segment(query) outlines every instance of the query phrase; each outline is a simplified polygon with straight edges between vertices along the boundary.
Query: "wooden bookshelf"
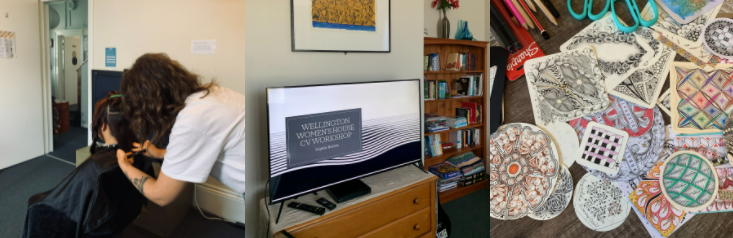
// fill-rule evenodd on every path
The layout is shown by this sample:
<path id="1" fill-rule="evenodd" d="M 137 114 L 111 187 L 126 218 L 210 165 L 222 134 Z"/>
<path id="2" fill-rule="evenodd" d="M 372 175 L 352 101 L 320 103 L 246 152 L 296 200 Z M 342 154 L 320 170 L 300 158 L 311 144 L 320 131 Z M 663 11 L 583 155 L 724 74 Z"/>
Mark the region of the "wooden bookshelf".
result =
<path id="1" fill-rule="evenodd" d="M 446 80 L 452 96 L 458 93 L 452 88 L 454 80 L 469 73 L 483 73 L 483 96 L 477 96 L 453 98 L 428 100 L 424 100 L 424 113 L 431 113 L 443 116 L 450 116 L 455 115 L 455 109 L 461 106 L 461 102 L 473 102 L 481 105 L 483 112 L 483 123 L 455 129 L 432 133 L 425 133 L 424 136 L 440 134 L 440 137 L 446 141 L 450 133 L 458 130 L 480 128 L 481 144 L 470 146 L 460 149 L 451 149 L 443 150 L 443 155 L 432 157 L 425 154 L 425 169 L 427 170 L 430 166 L 442 163 L 452 156 L 463 152 L 472 151 L 478 156 L 483 159 L 486 170 L 488 170 L 487 157 L 487 151 L 484 145 L 488 139 L 487 134 L 488 129 L 487 125 L 488 115 L 485 111 L 488 110 L 488 82 L 487 78 L 489 77 L 487 66 L 488 42 L 432 38 L 426 37 L 424 40 L 424 56 L 437 52 L 440 56 L 440 71 L 425 71 L 424 74 L 426 80 Z M 447 56 L 451 53 L 467 53 L 476 55 L 476 66 L 477 70 L 461 71 L 446 71 L 445 68 L 447 61 Z M 453 189 L 439 193 L 441 204 L 487 187 L 488 187 L 488 177 L 485 181 L 472 185 L 464 187 L 459 186 Z"/>

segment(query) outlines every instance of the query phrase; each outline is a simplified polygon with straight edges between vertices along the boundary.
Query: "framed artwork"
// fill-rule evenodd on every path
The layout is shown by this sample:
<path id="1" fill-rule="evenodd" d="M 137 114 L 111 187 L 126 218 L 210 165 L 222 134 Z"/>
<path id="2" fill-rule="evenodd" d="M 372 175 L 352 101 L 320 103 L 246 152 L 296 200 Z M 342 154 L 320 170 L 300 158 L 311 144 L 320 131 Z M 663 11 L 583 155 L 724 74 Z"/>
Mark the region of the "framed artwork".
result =
<path id="1" fill-rule="evenodd" d="M 376 53 L 391 53 L 391 4 L 389 0 L 291 0 L 292 52 L 353 52 Z"/>

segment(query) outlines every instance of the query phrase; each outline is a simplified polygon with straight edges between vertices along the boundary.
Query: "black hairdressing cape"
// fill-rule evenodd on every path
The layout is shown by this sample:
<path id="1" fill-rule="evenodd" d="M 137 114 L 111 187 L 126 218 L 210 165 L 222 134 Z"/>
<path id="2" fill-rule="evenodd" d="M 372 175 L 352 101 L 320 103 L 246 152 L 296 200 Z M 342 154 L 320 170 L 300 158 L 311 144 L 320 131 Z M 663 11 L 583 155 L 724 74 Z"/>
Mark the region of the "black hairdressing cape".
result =
<path id="1" fill-rule="evenodd" d="M 34 195 L 29 199 L 27 213 L 23 233 L 24 238 L 33 237 L 53 238 L 62 237 L 117 237 L 140 213 L 145 199 L 136 189 L 119 167 L 116 154 L 118 147 L 96 149 L 96 147 L 91 150 L 93 154 L 52 190 Z M 152 174 L 152 166 L 142 158 L 136 158 L 133 166 L 141 169 L 148 174 Z"/>

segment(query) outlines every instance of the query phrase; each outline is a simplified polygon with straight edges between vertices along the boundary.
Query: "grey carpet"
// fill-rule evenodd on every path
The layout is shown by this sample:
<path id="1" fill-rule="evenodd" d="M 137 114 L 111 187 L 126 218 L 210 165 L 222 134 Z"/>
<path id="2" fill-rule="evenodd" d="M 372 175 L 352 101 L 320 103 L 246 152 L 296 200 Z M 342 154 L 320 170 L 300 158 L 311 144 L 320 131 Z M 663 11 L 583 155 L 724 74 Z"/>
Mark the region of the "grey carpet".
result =
<path id="1" fill-rule="evenodd" d="M 450 236 L 452 238 L 483 238 L 488 237 L 489 231 L 489 218 L 488 214 L 489 208 L 489 187 L 483 189 L 443 204 L 443 208 L 447 214 L 451 221 L 452 229 Z"/>
<path id="2" fill-rule="evenodd" d="M 49 154 L 75 164 L 76 158 L 76 150 L 81 149 L 79 148 L 87 147 L 90 143 L 87 142 L 87 129 L 79 127 L 71 127 L 69 131 L 61 134 L 60 139 L 58 135 L 54 135 L 54 151 Z"/>
<path id="3" fill-rule="evenodd" d="M 47 156 L 41 156 L 8 168 L 0 170 L 0 237 L 21 237 L 25 218 L 28 198 L 32 195 L 52 189 L 75 169 L 75 166 L 57 160 Z M 204 237 L 245 237 L 245 230 L 221 221 L 207 220 L 202 217 L 198 210 L 192 209 L 183 221 L 174 232 L 171 237 L 193 238 Z M 132 237 L 139 238 L 154 237 L 129 227 L 121 234 L 121 238 Z"/>

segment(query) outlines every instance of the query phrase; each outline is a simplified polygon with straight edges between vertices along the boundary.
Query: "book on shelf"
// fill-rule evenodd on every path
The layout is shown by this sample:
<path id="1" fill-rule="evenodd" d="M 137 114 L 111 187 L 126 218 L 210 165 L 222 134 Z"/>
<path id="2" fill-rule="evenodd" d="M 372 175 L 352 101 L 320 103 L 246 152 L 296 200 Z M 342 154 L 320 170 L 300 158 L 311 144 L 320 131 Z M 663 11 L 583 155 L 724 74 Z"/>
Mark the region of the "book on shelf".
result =
<path id="1" fill-rule="evenodd" d="M 469 109 L 469 111 L 468 120 L 470 125 L 474 125 L 478 124 L 477 117 L 478 116 L 477 112 L 477 108 L 478 104 L 473 102 L 461 102 L 461 108 L 465 108 Z M 461 115 L 457 113 L 457 115 L 462 116 L 464 115 Z"/>
<path id="2" fill-rule="evenodd" d="M 429 63 L 430 59 L 430 56 L 426 55 L 425 57 L 424 55 L 424 69 L 422 70 L 427 71 L 429 70 L 430 61 Z"/>
<path id="3" fill-rule="evenodd" d="M 437 81 L 433 80 L 426 80 L 424 85 L 425 87 L 425 100 L 435 100 L 437 96 Z"/>
<path id="4" fill-rule="evenodd" d="M 460 54 L 458 53 L 450 53 L 449 55 L 448 53 L 448 58 L 446 60 L 446 68 L 445 66 L 446 71 L 460 71 Z"/>
<path id="5" fill-rule="evenodd" d="M 472 71 L 477 70 L 476 65 L 476 55 L 468 53 L 451 53 L 447 55 L 446 64 L 446 71 Z"/>
<path id="6" fill-rule="evenodd" d="M 455 144 L 455 148 L 459 149 L 463 148 L 463 137 L 462 135 L 463 131 L 461 130 L 456 131 L 450 132 L 449 136 L 449 140 L 453 143 Z"/>
<path id="7" fill-rule="evenodd" d="M 477 157 L 473 152 L 470 151 L 452 156 L 447 160 L 444 162 L 456 168 L 462 168 L 466 166 L 468 166 L 475 165 L 477 162 L 482 161 L 481 158 Z"/>
<path id="8" fill-rule="evenodd" d="M 459 182 L 460 186 L 466 187 L 480 182 L 484 181 L 486 177 L 485 176 L 485 172 L 480 172 L 474 176 L 466 177 L 462 178 Z"/>
<path id="9" fill-rule="evenodd" d="M 429 171 L 437 176 L 442 179 L 448 179 L 455 178 L 460 176 L 460 170 L 454 167 L 444 163 L 439 164 L 435 165 L 429 167 Z"/>
<path id="10" fill-rule="evenodd" d="M 424 71 L 441 71 L 440 68 L 440 58 L 439 54 L 435 53 L 432 53 L 425 56 L 425 64 Z"/>
<path id="11" fill-rule="evenodd" d="M 468 124 L 466 117 L 456 116 L 446 116 L 446 122 L 447 126 L 453 129 L 464 127 L 466 127 Z"/>

